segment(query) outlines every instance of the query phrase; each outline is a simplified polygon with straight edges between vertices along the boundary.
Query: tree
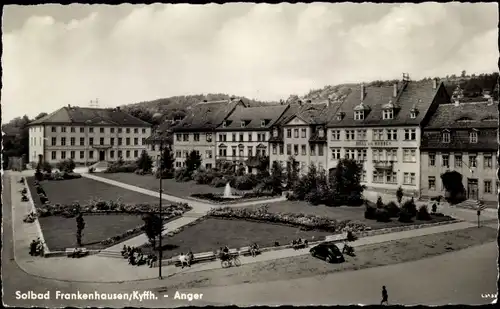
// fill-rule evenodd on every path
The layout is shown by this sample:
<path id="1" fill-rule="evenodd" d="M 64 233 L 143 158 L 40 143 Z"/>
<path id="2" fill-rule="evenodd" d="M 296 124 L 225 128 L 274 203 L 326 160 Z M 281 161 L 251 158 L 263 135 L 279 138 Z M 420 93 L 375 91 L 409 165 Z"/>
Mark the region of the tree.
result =
<path id="1" fill-rule="evenodd" d="M 445 188 L 446 192 L 445 198 L 449 203 L 454 204 L 462 202 L 465 198 L 465 189 L 462 182 L 462 176 L 459 172 L 453 171 L 442 173 L 441 177 L 443 184 Z"/>
<path id="2" fill-rule="evenodd" d="M 258 174 L 257 174 L 259 178 L 269 177 L 269 157 L 267 156 L 259 156 L 258 159 L 259 159 L 259 163 L 257 167 Z"/>
<path id="3" fill-rule="evenodd" d="M 79 212 L 76 218 L 77 227 L 77 231 L 76 235 L 77 241 L 78 246 L 82 247 L 82 231 L 84 230 L 85 226 L 85 222 L 83 218 L 83 216 L 81 212 Z"/>
<path id="4" fill-rule="evenodd" d="M 402 199 L 404 194 L 403 191 L 402 187 L 400 186 L 396 192 L 396 195 L 398 203 L 401 205 Z"/>
<path id="5" fill-rule="evenodd" d="M 283 168 L 279 162 L 277 161 L 273 161 L 271 169 L 271 174 L 269 178 L 268 187 L 272 192 L 274 194 L 281 194 L 283 189 L 283 185 L 284 177 Z"/>
<path id="6" fill-rule="evenodd" d="M 70 159 L 63 160 L 57 163 L 56 166 L 59 171 L 68 173 L 72 173 L 74 170 L 76 166 L 75 162 L 70 158 Z"/>
<path id="7" fill-rule="evenodd" d="M 163 150 L 162 156 L 161 159 L 162 163 L 162 168 L 165 170 L 169 170 L 173 169 L 174 164 L 175 160 L 173 156 L 173 154 L 170 148 L 171 147 L 165 147 Z"/>
<path id="8" fill-rule="evenodd" d="M 191 173 L 196 170 L 201 166 L 201 161 L 202 163 L 201 156 L 194 150 L 189 153 L 188 157 L 185 162 L 186 164 L 186 168 L 189 173 Z"/>
<path id="9" fill-rule="evenodd" d="M 362 195 L 364 188 L 360 183 L 362 169 L 362 165 L 351 159 L 340 159 L 337 165 L 333 177 L 333 183 L 334 189 L 337 194 L 337 200 L 343 204 L 352 205 L 361 205 L 362 201 Z"/>
<path id="10" fill-rule="evenodd" d="M 461 77 L 466 77 L 466 70 L 462 70 L 461 75 Z"/>
<path id="11" fill-rule="evenodd" d="M 148 154 L 146 150 L 143 150 L 140 157 L 138 158 L 136 163 L 138 168 L 139 169 L 145 172 L 147 172 L 151 171 L 152 167 L 153 164 L 152 159 Z"/>
<path id="12" fill-rule="evenodd" d="M 292 156 L 290 156 L 287 163 L 286 172 L 286 179 L 287 187 L 290 191 L 290 189 L 294 190 L 297 183 L 299 179 L 299 162 Z"/>
<path id="13" fill-rule="evenodd" d="M 154 250 L 156 247 L 156 238 L 162 233 L 163 229 L 163 223 L 160 217 L 154 213 L 150 213 L 142 217 L 143 222 L 144 220 L 144 226 L 143 228 L 146 235 Z"/>

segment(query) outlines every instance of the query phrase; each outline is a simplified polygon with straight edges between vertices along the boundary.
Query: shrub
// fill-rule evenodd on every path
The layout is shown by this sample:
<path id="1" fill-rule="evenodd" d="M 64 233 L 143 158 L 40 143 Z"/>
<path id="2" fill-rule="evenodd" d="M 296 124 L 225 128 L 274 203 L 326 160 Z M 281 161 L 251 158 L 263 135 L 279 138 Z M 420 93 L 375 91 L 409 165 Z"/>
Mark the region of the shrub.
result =
<path id="1" fill-rule="evenodd" d="M 160 178 L 163 179 L 170 179 L 174 178 L 174 171 L 171 169 L 165 169 L 161 171 L 157 170 L 155 173 L 155 177 L 158 179 Z"/>
<path id="2" fill-rule="evenodd" d="M 418 212 L 416 216 L 417 220 L 427 221 L 432 219 L 431 215 L 429 213 L 426 205 L 422 205 L 419 209 Z"/>
<path id="3" fill-rule="evenodd" d="M 42 164 L 41 168 L 43 171 L 47 173 L 51 173 L 52 171 L 52 165 L 48 162 L 44 161 Z"/>
<path id="4" fill-rule="evenodd" d="M 226 185 L 227 181 L 222 178 L 214 178 L 212 181 L 211 185 L 217 188 L 224 187 Z"/>
<path id="5" fill-rule="evenodd" d="M 192 172 L 188 171 L 188 169 L 184 167 L 177 169 L 174 173 L 174 177 L 177 182 L 183 182 L 191 180 Z"/>
<path id="6" fill-rule="evenodd" d="M 413 198 L 410 200 L 408 200 L 403 204 L 402 209 L 405 209 L 411 216 L 412 217 L 416 216 L 417 212 L 417 209 L 414 201 Z"/>
<path id="7" fill-rule="evenodd" d="M 95 172 L 95 168 L 91 167 L 88 168 L 88 173 L 90 173 L 90 174 Z"/>
<path id="8" fill-rule="evenodd" d="M 118 162 L 113 162 L 105 171 L 105 173 L 133 173 L 137 170 L 137 166 L 134 162 L 129 163 L 125 163 L 122 161 L 116 161 Z"/>
<path id="9" fill-rule="evenodd" d="M 70 172 L 63 172 L 62 174 L 62 178 L 65 179 L 75 179 L 83 177 L 81 175 L 81 174 Z"/>
<path id="10" fill-rule="evenodd" d="M 305 197 L 305 201 L 306 201 L 315 206 L 320 204 L 321 202 L 321 197 L 317 190 L 313 190 L 309 192 L 308 192 Z"/>
<path id="11" fill-rule="evenodd" d="M 250 190 L 254 188 L 257 183 L 255 181 L 253 178 L 247 175 L 242 175 L 244 176 L 237 176 L 234 182 L 234 187 L 239 190 Z"/>
<path id="12" fill-rule="evenodd" d="M 391 218 L 399 217 L 400 209 L 396 203 L 391 201 L 387 205 L 386 204 L 384 208 L 388 213 Z"/>
<path id="13" fill-rule="evenodd" d="M 383 208 L 384 206 L 384 204 L 381 196 L 379 196 L 377 197 L 376 206 L 378 208 Z"/>
<path id="14" fill-rule="evenodd" d="M 377 208 L 376 211 L 375 215 L 377 222 L 390 222 L 391 220 L 389 214 L 386 209 L 381 208 Z"/>
<path id="15" fill-rule="evenodd" d="M 437 211 L 437 206 L 435 202 L 432 206 L 432 213 L 436 213 Z"/>
<path id="16" fill-rule="evenodd" d="M 66 172 L 70 173 L 73 172 L 73 171 L 76 166 L 73 160 L 71 159 L 66 159 L 68 160 L 63 160 L 57 163 L 56 165 L 57 169 L 59 169 L 60 172 Z"/>
<path id="17" fill-rule="evenodd" d="M 398 220 L 403 223 L 411 223 L 412 221 L 412 216 L 407 210 L 403 209 L 400 212 Z"/>
<path id="18" fill-rule="evenodd" d="M 374 207 L 367 204 L 364 206 L 366 207 L 364 216 L 365 216 L 366 219 L 376 219 L 376 212 L 377 208 Z"/>

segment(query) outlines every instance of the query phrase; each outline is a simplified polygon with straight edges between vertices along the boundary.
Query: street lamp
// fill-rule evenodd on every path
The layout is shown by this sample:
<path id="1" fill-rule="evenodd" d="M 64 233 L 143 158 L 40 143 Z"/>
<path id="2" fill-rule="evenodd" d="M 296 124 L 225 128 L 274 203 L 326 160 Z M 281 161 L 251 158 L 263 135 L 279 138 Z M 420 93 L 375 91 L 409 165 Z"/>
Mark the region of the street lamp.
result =
<path id="1" fill-rule="evenodd" d="M 163 146 L 163 140 L 161 137 L 161 131 L 157 128 L 154 133 L 151 141 L 154 145 L 159 143 L 159 150 L 160 154 L 158 157 L 157 172 L 158 170 L 160 175 L 159 180 L 159 220 L 163 228 L 162 211 L 162 177 L 163 164 L 162 160 Z M 162 228 L 159 237 L 159 250 L 158 255 L 159 255 L 158 259 L 159 263 L 159 279 L 162 279 L 162 259 L 163 255 L 162 244 L 162 234 L 163 230 Z"/>

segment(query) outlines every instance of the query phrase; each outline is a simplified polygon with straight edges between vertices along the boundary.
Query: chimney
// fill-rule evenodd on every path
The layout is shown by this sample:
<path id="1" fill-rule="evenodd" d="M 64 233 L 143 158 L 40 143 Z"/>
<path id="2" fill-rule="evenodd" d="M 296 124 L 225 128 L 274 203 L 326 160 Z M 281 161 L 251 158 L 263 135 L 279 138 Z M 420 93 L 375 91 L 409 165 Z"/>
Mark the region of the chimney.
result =
<path id="1" fill-rule="evenodd" d="M 489 106 L 493 105 L 494 102 L 493 97 L 490 96 L 488 99 L 488 104 Z"/>
<path id="2" fill-rule="evenodd" d="M 69 108 L 71 108 L 71 105 L 69 104 L 66 106 Z"/>
<path id="3" fill-rule="evenodd" d="M 361 96 L 360 98 L 362 103 L 364 101 L 365 93 L 365 87 L 363 83 L 361 85 Z"/>
<path id="4" fill-rule="evenodd" d="M 433 78 L 433 89 L 437 89 L 437 79 L 435 78 Z"/>
<path id="5" fill-rule="evenodd" d="M 398 91 L 398 85 L 396 82 L 393 86 L 393 97 L 397 97 Z"/>

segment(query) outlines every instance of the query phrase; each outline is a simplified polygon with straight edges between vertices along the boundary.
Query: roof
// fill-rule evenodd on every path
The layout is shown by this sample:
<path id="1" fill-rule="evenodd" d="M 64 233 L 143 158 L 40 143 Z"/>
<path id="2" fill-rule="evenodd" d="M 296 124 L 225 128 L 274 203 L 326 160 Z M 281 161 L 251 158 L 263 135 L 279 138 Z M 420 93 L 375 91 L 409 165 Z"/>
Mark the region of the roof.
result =
<path id="1" fill-rule="evenodd" d="M 433 88 L 433 80 L 415 82 L 411 81 L 398 83 L 398 94 L 394 98 L 394 86 L 364 86 L 364 94 L 363 104 L 367 111 L 364 120 L 354 120 L 354 110 L 361 104 L 361 85 L 352 88 L 351 91 L 338 111 L 344 113 L 343 117 L 339 118 L 333 116 L 327 126 L 332 127 L 386 126 L 401 125 L 420 125 L 423 121 L 440 88 L 444 90 L 442 83 L 438 83 L 436 89 Z M 386 106 L 390 103 L 397 107 L 393 119 L 383 119 L 383 110 Z M 417 111 L 415 119 L 410 117 L 413 108 Z"/>
<path id="2" fill-rule="evenodd" d="M 71 106 L 69 105 L 59 109 L 52 113 L 30 123 L 29 125 L 53 124 L 84 125 L 82 124 L 99 125 L 132 126 L 140 126 L 149 127 L 152 125 L 127 113 L 118 108 L 104 108 L 106 109 Z"/>
<path id="3" fill-rule="evenodd" d="M 462 103 L 458 106 L 454 104 L 443 104 L 439 105 L 435 113 L 431 117 L 428 123 L 423 130 L 450 128 L 498 128 L 498 103 L 492 104 L 482 101 L 484 102 Z"/>
<path id="4" fill-rule="evenodd" d="M 319 125 L 328 123 L 332 117 L 334 117 L 342 102 L 327 102 L 327 100 L 323 100 L 318 102 L 308 103 L 300 105 L 295 109 L 295 113 L 291 115 L 282 122 L 285 124 L 291 120 L 296 117 L 311 125 Z"/>
<path id="5" fill-rule="evenodd" d="M 485 151 L 496 152 L 498 149 L 498 144 L 497 140 L 498 130 L 491 128 L 477 130 L 477 142 L 473 143 L 470 142 L 470 133 L 473 129 L 450 130 L 450 141 L 446 143 L 443 140 L 443 131 L 424 131 L 422 135 L 421 146 L 421 150 L 443 150 L 447 151 L 458 150 L 466 152 L 475 151 Z"/>
<path id="6" fill-rule="evenodd" d="M 250 107 L 238 106 L 230 115 L 226 120 L 227 122 L 225 127 L 219 126 L 218 130 L 242 130 L 240 129 L 252 130 L 267 129 L 273 125 L 281 117 L 288 107 L 287 105 L 270 105 L 268 106 Z M 245 120 L 245 128 L 241 127 L 241 122 Z M 261 121 L 265 121 L 265 126 L 261 126 Z"/>
<path id="7" fill-rule="evenodd" d="M 219 126 L 232 112 L 238 105 L 245 106 L 244 102 L 241 100 L 223 100 L 219 101 L 200 102 L 194 105 L 188 111 L 185 118 L 177 125 L 172 129 L 175 131 L 198 131 L 213 130 Z"/>

